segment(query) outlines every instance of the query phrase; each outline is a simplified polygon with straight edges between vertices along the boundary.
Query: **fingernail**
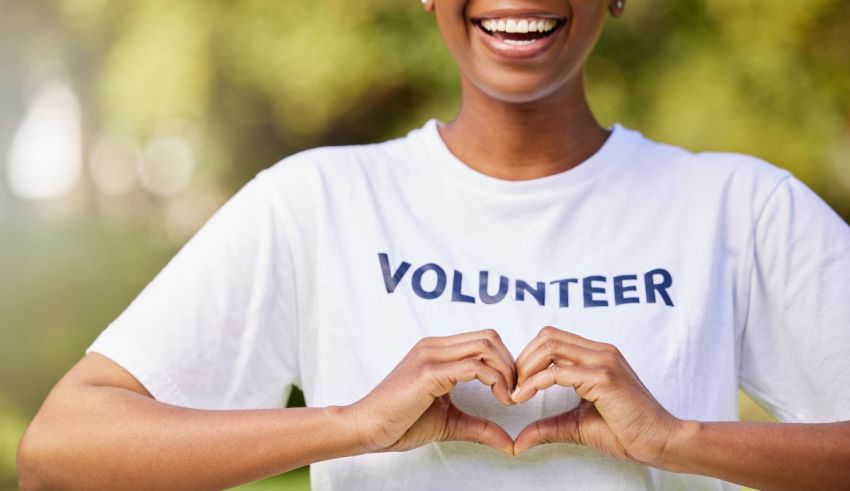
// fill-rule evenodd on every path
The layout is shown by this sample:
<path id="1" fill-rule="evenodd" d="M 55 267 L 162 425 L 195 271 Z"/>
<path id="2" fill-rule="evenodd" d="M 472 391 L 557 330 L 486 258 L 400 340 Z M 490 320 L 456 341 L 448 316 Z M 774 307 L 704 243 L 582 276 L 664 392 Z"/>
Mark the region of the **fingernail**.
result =
<path id="1" fill-rule="evenodd" d="M 516 398 L 521 390 L 521 388 L 518 384 L 515 388 L 515 389 L 511 395 L 511 398 L 514 399 Z"/>

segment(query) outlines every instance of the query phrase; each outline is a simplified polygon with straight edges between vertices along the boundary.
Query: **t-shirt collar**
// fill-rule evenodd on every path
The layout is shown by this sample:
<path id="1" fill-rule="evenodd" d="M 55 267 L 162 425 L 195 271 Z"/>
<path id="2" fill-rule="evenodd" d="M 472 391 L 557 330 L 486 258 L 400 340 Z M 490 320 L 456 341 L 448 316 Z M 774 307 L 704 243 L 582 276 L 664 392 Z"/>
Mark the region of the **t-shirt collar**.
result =
<path id="1" fill-rule="evenodd" d="M 507 180 L 490 176 L 473 169 L 452 153 L 441 136 L 438 129 L 443 123 L 436 119 L 430 119 L 416 133 L 423 146 L 431 165 L 435 165 L 452 180 L 482 191 L 503 194 L 537 195 L 563 191 L 599 177 L 619 166 L 627 160 L 634 145 L 641 137 L 639 132 L 624 127 L 619 123 L 614 123 L 610 129 L 611 133 L 602 146 L 592 155 L 577 166 L 562 172 L 538 178 L 523 180 Z"/>

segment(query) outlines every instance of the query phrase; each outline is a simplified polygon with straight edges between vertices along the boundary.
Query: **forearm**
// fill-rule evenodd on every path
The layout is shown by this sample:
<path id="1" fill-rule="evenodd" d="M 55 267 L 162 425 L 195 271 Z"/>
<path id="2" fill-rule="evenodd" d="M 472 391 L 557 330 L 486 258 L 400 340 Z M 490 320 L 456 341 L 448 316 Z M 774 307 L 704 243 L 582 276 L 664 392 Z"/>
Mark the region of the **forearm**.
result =
<path id="1" fill-rule="evenodd" d="M 19 477 L 24 488 L 101 489 L 222 489 L 290 470 L 314 462 L 361 453 L 357 440 L 347 424 L 341 408 L 299 408 L 266 410 L 210 411 L 189 409 L 163 404 L 142 395 L 121 388 L 92 386 L 75 392 L 76 398 L 63 397 L 61 404 L 52 404 L 49 399 L 29 430 L 21 446 L 19 456 Z"/>
<path id="2" fill-rule="evenodd" d="M 677 472 L 707 475 L 762 490 L 847 489 L 850 484 L 850 422 L 814 424 L 722 422 L 703 423 L 688 421 L 670 447 L 660 468 Z"/>

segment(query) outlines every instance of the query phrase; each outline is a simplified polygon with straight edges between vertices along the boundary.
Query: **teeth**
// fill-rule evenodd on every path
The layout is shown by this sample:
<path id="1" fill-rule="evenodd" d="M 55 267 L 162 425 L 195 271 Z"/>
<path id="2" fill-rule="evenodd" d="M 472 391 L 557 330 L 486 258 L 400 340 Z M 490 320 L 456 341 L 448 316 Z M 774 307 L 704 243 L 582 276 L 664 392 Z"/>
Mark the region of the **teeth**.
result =
<path id="1" fill-rule="evenodd" d="M 517 32 L 523 33 L 527 33 L 529 30 L 529 21 L 525 19 L 521 19 L 517 24 Z"/>
<path id="2" fill-rule="evenodd" d="M 557 20 L 549 18 L 504 18 L 494 19 L 481 19 L 481 26 L 488 31 L 493 32 L 522 33 L 535 32 L 539 32 L 543 33 L 551 31 L 557 26 Z"/>

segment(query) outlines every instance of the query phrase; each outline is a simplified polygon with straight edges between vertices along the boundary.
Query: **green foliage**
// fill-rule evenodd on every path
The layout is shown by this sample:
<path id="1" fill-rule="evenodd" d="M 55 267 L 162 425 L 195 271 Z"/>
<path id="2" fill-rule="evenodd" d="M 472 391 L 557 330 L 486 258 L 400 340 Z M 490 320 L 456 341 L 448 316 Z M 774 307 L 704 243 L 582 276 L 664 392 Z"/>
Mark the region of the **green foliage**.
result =
<path id="1" fill-rule="evenodd" d="M 143 144 L 171 124 L 189 128 L 198 163 L 190 189 L 169 199 L 136 191 L 125 196 L 105 198 L 86 180 L 71 203 L 42 207 L 11 201 L 3 219 L 4 188 L 0 185 L 0 391 L 0 488 L 14 481 L 13 445 L 51 386 L 82 354 L 83 350 L 159 270 L 186 237 L 175 239 L 162 224 L 182 209 L 199 209 L 209 215 L 214 207 L 198 208 L 197 197 L 219 203 L 255 172 L 294 151 L 317 145 L 372 142 L 402 134 L 431 116 L 450 120 L 459 105 L 458 70 L 445 50 L 433 20 L 413 0 L 239 0 L 123 0 L 0 0 L 0 155 L 21 115 L 29 78 L 46 59 L 62 59 L 82 99 L 91 141 L 103 131 L 130 135 Z M 655 2 L 629 2 L 624 18 L 610 21 L 585 73 L 594 112 L 605 125 L 619 121 L 652 137 L 698 150 L 731 150 L 757 155 L 795 172 L 847 219 L 850 209 L 850 4 L 845 0 L 763 1 L 759 0 L 667 0 Z M 744 418 L 766 418 L 744 398 Z"/>
<path id="2" fill-rule="evenodd" d="M 233 488 L 234 491 L 310 491 L 309 470 L 307 466 L 276 477 Z"/>
<path id="3" fill-rule="evenodd" d="M 396 0 L 280 2 L 263 0 L 166 2 L 162 0 L 127 0 L 120 11 L 100 0 L 60 0 L 58 4 L 66 22 L 102 47 L 94 75 L 99 119 L 103 125 L 120 125 L 145 135 L 167 118 L 189 119 L 231 135 L 253 131 L 251 123 L 268 122 L 275 139 L 287 150 L 328 143 L 377 140 L 398 134 L 432 116 L 450 118 L 458 102 L 457 71 L 439 39 L 432 17 L 422 12 L 417 3 Z M 792 170 L 848 215 L 850 186 L 846 178 L 833 179 L 850 165 L 845 155 L 850 123 L 850 8 L 841 0 L 771 2 L 730 0 L 631 2 L 623 19 L 611 21 L 588 69 L 588 91 L 600 118 L 607 123 L 619 120 L 644 130 L 648 135 L 695 149 L 723 149 L 754 154 Z M 222 149 L 232 161 L 238 154 L 238 143 Z M 251 161 L 254 168 L 270 163 Z"/>

